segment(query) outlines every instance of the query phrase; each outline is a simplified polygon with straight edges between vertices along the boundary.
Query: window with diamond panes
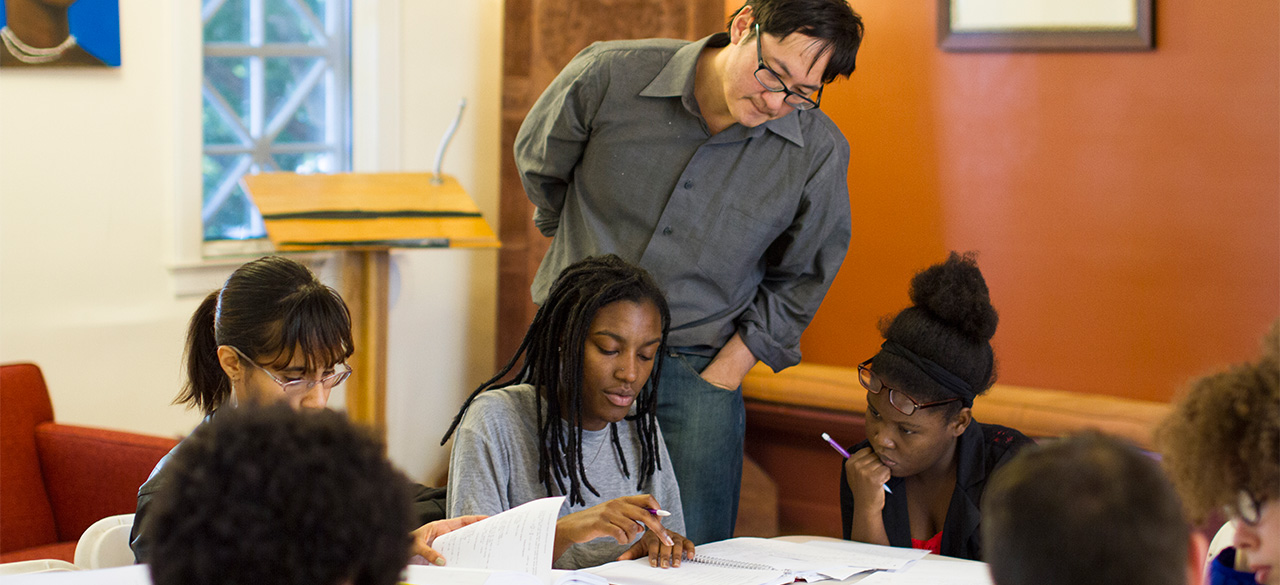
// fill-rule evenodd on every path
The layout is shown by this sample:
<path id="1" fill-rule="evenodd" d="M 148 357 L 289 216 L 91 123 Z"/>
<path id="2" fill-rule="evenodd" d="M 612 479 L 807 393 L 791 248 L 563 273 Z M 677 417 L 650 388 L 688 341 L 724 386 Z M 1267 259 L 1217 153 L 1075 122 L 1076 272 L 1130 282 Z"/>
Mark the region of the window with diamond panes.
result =
<path id="1" fill-rule="evenodd" d="M 288 171 L 303 173 L 347 171 L 350 165 L 350 10 L 348 0 L 204 0 L 202 7 L 203 31 L 203 104 L 202 213 L 204 241 L 240 240 L 266 237 L 261 216 L 244 191 L 243 175 L 259 172 Z"/>

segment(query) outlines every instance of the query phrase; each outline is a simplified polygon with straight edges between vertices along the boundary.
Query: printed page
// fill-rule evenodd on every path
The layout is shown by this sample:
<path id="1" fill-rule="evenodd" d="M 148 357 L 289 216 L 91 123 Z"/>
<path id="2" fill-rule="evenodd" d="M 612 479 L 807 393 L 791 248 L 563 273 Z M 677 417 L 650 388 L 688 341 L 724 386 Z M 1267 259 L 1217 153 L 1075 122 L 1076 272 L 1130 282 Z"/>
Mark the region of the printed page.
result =
<path id="1" fill-rule="evenodd" d="M 555 525 L 564 497 L 551 497 L 532 501 L 436 538 L 432 546 L 447 559 L 448 567 L 482 569 L 531 573 L 544 583 L 550 580 L 554 543 Z"/>
<path id="2" fill-rule="evenodd" d="M 495 571 L 479 569 L 465 569 L 453 567 L 440 567 L 432 565 L 409 565 L 401 576 L 401 583 L 408 585 L 545 585 L 539 578 L 527 572 Z"/>
<path id="3" fill-rule="evenodd" d="M 955 559 L 941 558 L 928 558 L 916 562 L 899 572 L 877 572 L 860 581 L 858 585 L 993 585 L 988 567 L 985 563 Z"/>
<path id="4" fill-rule="evenodd" d="M 763 585 L 792 582 L 791 578 L 784 577 L 782 571 L 770 571 L 732 568 L 684 561 L 680 567 L 663 569 L 650 566 L 647 558 L 627 561 L 617 561 L 596 567 L 581 570 L 606 578 L 609 583 L 624 585 Z"/>
<path id="5" fill-rule="evenodd" d="M 912 562 L 923 558 L 928 554 L 927 550 L 877 545 L 853 541 L 816 540 L 802 545 L 835 551 L 847 565 L 872 569 L 889 570 L 898 570 L 904 568 Z"/>
<path id="6" fill-rule="evenodd" d="M 480 569 L 464 569 L 453 567 L 440 567 L 432 565 L 409 565 L 400 579 L 404 585 L 610 585 L 604 578 L 581 571 L 550 570 L 548 580 L 543 580 L 530 573 L 509 571 L 495 571 Z"/>
<path id="7" fill-rule="evenodd" d="M 130 565 L 122 567 L 92 570 L 57 571 L 11 575 L 0 578 L 7 585 L 151 585 L 150 573 L 148 565 Z"/>
<path id="8" fill-rule="evenodd" d="M 832 542 L 830 547 L 815 546 L 820 543 L 799 543 L 773 539 L 747 538 L 734 538 L 704 545 L 697 548 L 698 557 L 708 557 L 763 564 L 787 572 L 793 576 L 813 581 L 821 577 L 836 579 L 844 579 L 854 574 L 873 569 L 896 570 L 925 555 L 927 551 L 874 546 L 861 543 L 850 543 L 858 546 L 843 546 L 847 543 Z"/>

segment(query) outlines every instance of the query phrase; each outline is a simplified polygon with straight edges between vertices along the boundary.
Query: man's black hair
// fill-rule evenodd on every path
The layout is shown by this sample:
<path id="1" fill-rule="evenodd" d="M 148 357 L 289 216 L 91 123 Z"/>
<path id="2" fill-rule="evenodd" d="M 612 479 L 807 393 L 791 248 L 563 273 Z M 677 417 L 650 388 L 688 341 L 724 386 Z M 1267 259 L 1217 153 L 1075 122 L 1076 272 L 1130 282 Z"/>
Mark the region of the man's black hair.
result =
<path id="1" fill-rule="evenodd" d="M 1094 432 L 1087 433 L 1026 449 L 995 473 L 983 496 L 981 527 L 985 553 L 995 583 L 999 585 L 1181 585 L 1185 583 L 1190 532 L 1176 491 L 1155 460 L 1120 440 Z"/>
<path id="2" fill-rule="evenodd" d="M 839 76 L 848 77 L 855 70 L 857 54 L 864 35 L 864 27 L 861 17 L 855 13 L 845 0 L 749 0 L 730 17 L 730 23 L 745 8 L 749 7 L 762 32 L 781 38 L 797 32 L 816 39 L 820 46 L 819 54 L 830 53 L 831 57 L 822 76 L 822 83 L 829 83 Z"/>

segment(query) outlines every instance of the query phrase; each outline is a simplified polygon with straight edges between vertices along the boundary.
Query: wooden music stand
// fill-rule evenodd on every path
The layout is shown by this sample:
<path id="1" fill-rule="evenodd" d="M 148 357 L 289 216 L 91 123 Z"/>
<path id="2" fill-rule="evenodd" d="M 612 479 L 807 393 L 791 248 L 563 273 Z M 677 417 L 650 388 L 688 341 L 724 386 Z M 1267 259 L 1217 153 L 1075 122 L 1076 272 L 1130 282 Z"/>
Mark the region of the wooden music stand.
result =
<path id="1" fill-rule="evenodd" d="M 269 239 L 279 251 L 329 250 L 342 254 L 343 296 L 352 312 L 353 340 L 358 350 L 350 360 L 354 373 L 346 385 L 346 406 L 350 419 L 367 423 L 385 432 L 387 320 L 388 316 L 389 250 L 396 248 L 437 248 L 444 247 L 499 248 L 499 240 L 470 197 L 452 176 L 440 175 L 438 184 L 432 180 L 437 176 L 429 173 L 380 173 L 302 174 L 277 172 L 245 176 L 246 190 L 262 214 Z"/>

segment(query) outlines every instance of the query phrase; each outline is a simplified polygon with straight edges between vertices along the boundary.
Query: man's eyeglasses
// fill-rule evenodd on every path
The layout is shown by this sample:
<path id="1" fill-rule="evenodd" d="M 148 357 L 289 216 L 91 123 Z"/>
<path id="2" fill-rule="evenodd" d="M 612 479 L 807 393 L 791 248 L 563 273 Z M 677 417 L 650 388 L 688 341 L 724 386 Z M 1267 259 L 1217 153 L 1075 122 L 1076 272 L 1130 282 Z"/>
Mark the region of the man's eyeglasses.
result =
<path id="1" fill-rule="evenodd" d="M 779 75 L 765 64 L 762 53 L 760 25 L 756 22 L 755 27 L 757 43 L 758 68 L 754 73 L 755 78 L 768 91 L 778 93 L 785 93 L 784 102 L 798 110 L 807 110 L 817 108 L 820 102 L 823 86 L 819 88 L 812 99 L 789 89 L 781 79 Z"/>
<path id="2" fill-rule="evenodd" d="M 1256 527 L 1260 520 L 1260 516 L 1262 504 L 1256 500 L 1252 494 L 1247 490 L 1241 489 L 1237 496 L 1237 503 L 1233 506 L 1227 506 L 1226 514 L 1230 517 L 1238 518 L 1249 526 Z"/>
<path id="3" fill-rule="evenodd" d="M 353 371 L 349 365 L 341 364 L 344 369 L 317 380 L 307 380 L 303 379 L 288 381 L 281 380 L 264 367 L 249 358 L 237 348 L 229 346 L 245 361 L 264 372 L 270 379 L 279 385 L 287 396 L 296 397 L 304 395 L 308 392 L 318 383 L 324 390 L 330 390 L 347 379 Z"/>
<path id="4" fill-rule="evenodd" d="M 959 398 L 954 398 L 922 404 L 917 402 L 906 394 L 884 385 L 869 367 L 872 361 L 869 359 L 858 365 L 859 381 L 864 388 L 873 394 L 879 394 L 883 391 L 887 391 L 888 402 L 902 414 L 909 416 L 920 409 L 951 403 L 959 400 Z"/>

